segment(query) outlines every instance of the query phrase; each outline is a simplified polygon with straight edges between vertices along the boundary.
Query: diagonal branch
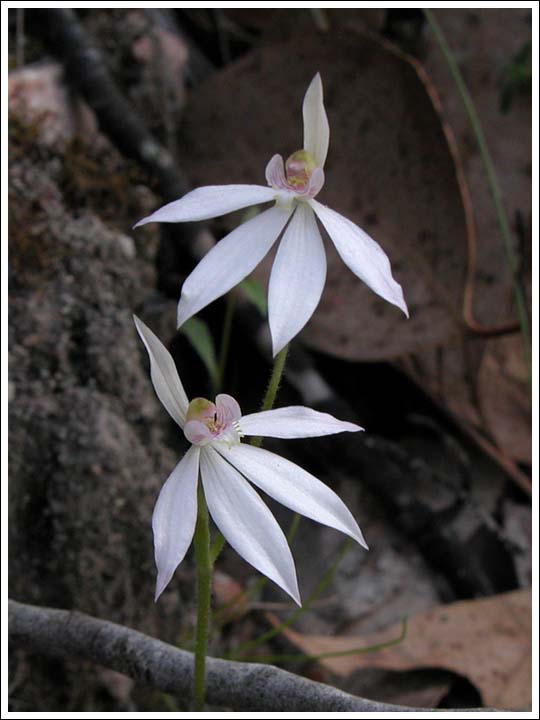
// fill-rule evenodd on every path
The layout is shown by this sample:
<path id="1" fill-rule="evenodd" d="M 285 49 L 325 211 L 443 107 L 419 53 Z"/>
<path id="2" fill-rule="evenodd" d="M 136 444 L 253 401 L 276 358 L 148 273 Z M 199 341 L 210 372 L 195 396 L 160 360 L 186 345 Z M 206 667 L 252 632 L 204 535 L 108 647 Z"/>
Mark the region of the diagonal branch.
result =
<path id="1" fill-rule="evenodd" d="M 100 128 L 125 156 L 135 159 L 147 168 L 156 178 L 160 192 L 167 200 L 176 199 L 190 189 L 187 181 L 170 152 L 157 141 L 131 106 L 114 80 L 101 53 L 87 33 L 73 9 L 32 9 L 28 16 L 28 30 L 43 41 L 53 54 L 61 60 L 70 82 L 79 92 L 96 114 Z"/>
<path id="2" fill-rule="evenodd" d="M 193 655 L 185 651 L 126 627 L 76 612 L 29 605 L 9 600 L 9 639 L 13 646 L 24 646 L 36 652 L 51 656 L 85 658 L 127 675 L 137 681 L 174 695 L 190 695 L 192 683 Z M 269 665 L 233 662 L 214 658 L 207 658 L 207 699 L 212 705 L 226 706 L 237 710 L 266 711 L 399 712 L 420 710 L 360 698 L 324 684 L 315 682 Z"/>

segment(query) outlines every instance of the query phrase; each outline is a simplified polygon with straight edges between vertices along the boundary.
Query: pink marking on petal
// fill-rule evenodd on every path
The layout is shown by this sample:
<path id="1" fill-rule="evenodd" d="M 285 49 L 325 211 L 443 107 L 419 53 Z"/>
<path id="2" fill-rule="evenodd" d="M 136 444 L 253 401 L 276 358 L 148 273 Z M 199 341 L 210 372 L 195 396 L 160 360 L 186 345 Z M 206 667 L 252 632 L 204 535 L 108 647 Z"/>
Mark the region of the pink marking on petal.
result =
<path id="1" fill-rule="evenodd" d="M 298 196 L 313 198 L 319 193 L 324 184 L 325 178 L 323 169 L 315 166 L 313 159 L 305 150 L 299 150 L 288 157 L 285 165 L 281 155 L 277 154 L 272 157 L 267 166 L 265 172 L 268 185 L 277 190 L 284 190 L 288 193 Z"/>

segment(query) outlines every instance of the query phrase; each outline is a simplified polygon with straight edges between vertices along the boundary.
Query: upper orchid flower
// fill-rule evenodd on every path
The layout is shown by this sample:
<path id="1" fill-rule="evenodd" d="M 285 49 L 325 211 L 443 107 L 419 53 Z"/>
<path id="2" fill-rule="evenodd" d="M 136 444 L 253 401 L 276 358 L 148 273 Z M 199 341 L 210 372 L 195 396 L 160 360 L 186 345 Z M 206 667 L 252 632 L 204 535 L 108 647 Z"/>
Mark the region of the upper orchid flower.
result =
<path id="1" fill-rule="evenodd" d="M 272 514 L 249 482 L 294 511 L 347 534 L 367 549 L 366 543 L 354 518 L 336 494 L 319 480 L 295 464 L 269 451 L 240 442 L 244 435 L 290 438 L 309 437 L 363 430 L 359 426 L 304 407 L 289 407 L 242 416 L 238 403 L 230 395 L 218 395 L 214 403 L 200 397 L 189 402 L 171 355 L 151 330 L 135 316 L 136 326 L 149 354 L 152 380 L 157 396 L 192 445 L 161 488 L 152 519 L 157 569 L 156 600 L 168 584 L 176 568 L 183 559 L 193 538 L 197 515 L 197 489 L 199 473 L 210 514 L 226 540 L 246 561 L 275 582 L 300 605 L 300 599 L 294 563 L 286 538 Z"/>
<path id="2" fill-rule="evenodd" d="M 212 248 L 184 282 L 178 308 L 177 322 L 179 326 L 205 306 L 231 289 L 253 271 L 285 229 L 272 267 L 268 292 L 268 313 L 274 356 L 305 326 L 318 305 L 326 280 L 326 255 L 315 217 L 321 221 L 341 257 L 351 270 L 381 297 L 400 308 L 408 316 L 401 286 L 393 279 L 389 260 L 381 247 L 360 228 L 344 217 L 314 199 L 324 185 L 324 168 L 329 142 L 329 126 L 323 102 L 322 81 L 318 73 L 313 79 L 305 95 L 303 106 L 304 136 L 303 149 L 292 154 L 284 164 L 281 155 L 273 155 L 266 168 L 266 177 L 269 187 L 254 185 L 230 185 L 201 187 L 162 207 L 137 223 L 135 227 L 151 222 L 198 221 L 218 216 L 259 203 L 274 201 L 275 205 L 235 229 Z"/>

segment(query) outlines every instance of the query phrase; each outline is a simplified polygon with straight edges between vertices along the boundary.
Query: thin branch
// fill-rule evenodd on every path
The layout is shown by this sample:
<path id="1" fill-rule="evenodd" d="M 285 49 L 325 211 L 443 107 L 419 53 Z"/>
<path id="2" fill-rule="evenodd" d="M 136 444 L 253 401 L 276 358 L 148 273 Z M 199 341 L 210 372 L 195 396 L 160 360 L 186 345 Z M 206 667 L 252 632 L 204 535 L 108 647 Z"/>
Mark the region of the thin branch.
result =
<path id="1" fill-rule="evenodd" d="M 79 657 L 90 660 L 127 675 L 137 681 L 176 696 L 189 696 L 192 687 L 193 655 L 129 628 L 76 612 L 33 606 L 9 600 L 9 638 L 13 646 L 23 646 L 43 655 L 68 658 Z M 378 702 L 354 696 L 327 685 L 309 680 L 272 666 L 237 662 L 207 658 L 207 699 L 210 704 L 246 711 L 297 711 L 418 712 L 418 709 Z"/>
<path id="2" fill-rule="evenodd" d="M 124 155 L 140 162 L 154 175 L 159 185 L 160 193 L 168 200 L 176 199 L 189 190 L 189 184 L 169 151 L 159 143 L 146 127 L 125 97 L 111 75 L 102 54 L 87 33 L 73 9 L 32 9 L 28 17 L 29 30 L 44 41 L 52 53 L 61 60 L 71 84 L 79 92 L 96 114 L 101 129 Z"/>

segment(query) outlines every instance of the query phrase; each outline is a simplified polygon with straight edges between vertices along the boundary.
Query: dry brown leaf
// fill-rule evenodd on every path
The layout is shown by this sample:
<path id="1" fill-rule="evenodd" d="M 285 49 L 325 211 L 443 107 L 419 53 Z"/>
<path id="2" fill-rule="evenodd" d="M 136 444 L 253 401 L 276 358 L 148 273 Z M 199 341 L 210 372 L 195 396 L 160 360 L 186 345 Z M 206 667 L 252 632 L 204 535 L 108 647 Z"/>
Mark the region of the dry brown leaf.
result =
<path id="1" fill-rule="evenodd" d="M 516 94 L 508 113 L 501 112 L 500 104 L 508 66 L 531 36 L 531 11 L 527 8 L 493 8 L 436 9 L 436 17 L 452 48 L 474 102 L 497 174 L 513 234 L 516 210 L 522 214 L 526 235 L 525 255 L 530 254 L 531 216 L 531 91 Z M 501 233 L 478 146 L 474 138 L 464 105 L 444 57 L 431 33 L 427 32 L 424 63 L 441 99 L 444 118 L 453 130 L 462 159 L 466 178 L 470 189 L 477 232 L 477 272 L 475 277 L 474 308 L 478 321 L 486 323 L 517 319 L 512 300 L 511 277 Z M 493 276 L 506 275 L 507 294 L 501 294 L 493 284 Z"/>
<path id="2" fill-rule="evenodd" d="M 346 676 L 361 668 L 378 668 L 390 670 L 410 670 L 429 667 L 449 670 L 464 676 L 477 687 L 486 706 L 508 710 L 526 709 L 531 703 L 532 678 L 531 657 L 531 590 L 519 590 L 483 599 L 470 600 L 439 606 L 410 618 L 406 638 L 399 644 L 377 651 L 354 655 L 321 659 L 322 664 L 337 675 Z M 399 623 L 382 631 L 360 637 L 304 635 L 285 628 L 282 633 L 307 655 L 346 651 L 360 647 L 368 647 L 400 636 L 401 627 Z"/>
<path id="3" fill-rule="evenodd" d="M 516 213 L 520 212 L 524 232 L 522 252 L 524 283 L 530 293 L 531 177 L 531 92 L 517 93 L 508 112 L 501 112 L 500 105 L 508 65 L 530 38 L 530 9 L 489 9 L 470 8 L 457 10 L 439 9 L 436 16 L 451 46 L 477 110 L 496 171 L 513 236 L 519 240 L 515 223 Z M 445 349 L 440 376 L 445 387 L 440 392 L 436 385 L 436 376 L 426 368 L 425 354 L 418 360 L 425 383 L 459 419 L 473 424 L 492 438 L 501 451 L 513 460 L 530 463 L 531 444 L 530 405 L 527 389 L 527 375 L 520 336 L 490 340 L 482 358 L 484 343 L 467 348 L 468 359 L 458 367 Z M 518 318 L 512 298 L 510 269 L 479 149 L 474 139 L 465 108 L 445 59 L 432 35 L 428 33 L 424 63 L 442 101 L 442 115 L 453 131 L 463 163 L 464 174 L 470 190 L 477 237 L 473 297 L 473 312 L 477 322 L 490 324 Z"/>
<path id="4" fill-rule="evenodd" d="M 478 378 L 479 403 L 486 425 L 500 448 L 510 457 L 520 462 L 531 464 L 532 460 L 531 415 L 531 402 L 527 384 L 527 373 L 520 336 L 515 335 L 489 342 L 483 357 Z"/>

